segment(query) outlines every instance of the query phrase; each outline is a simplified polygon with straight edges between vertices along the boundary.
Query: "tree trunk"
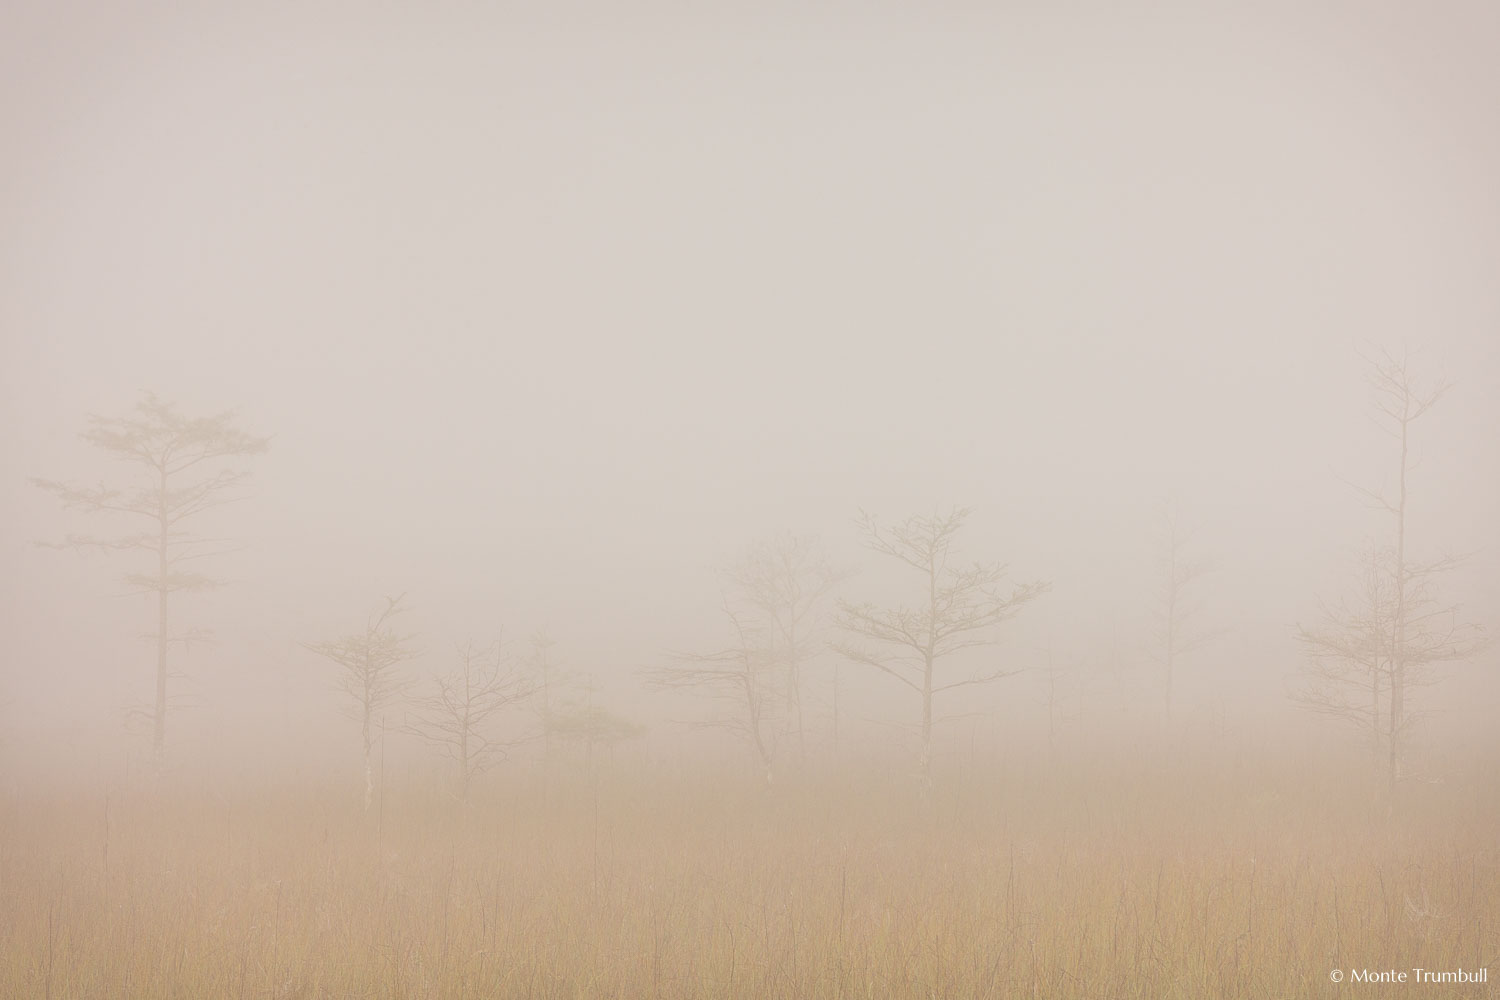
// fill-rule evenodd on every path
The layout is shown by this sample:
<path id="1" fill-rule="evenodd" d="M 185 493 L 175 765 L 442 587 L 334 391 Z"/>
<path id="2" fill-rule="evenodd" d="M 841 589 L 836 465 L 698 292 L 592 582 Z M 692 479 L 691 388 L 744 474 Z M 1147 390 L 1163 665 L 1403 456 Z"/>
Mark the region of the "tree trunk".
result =
<path id="1" fill-rule="evenodd" d="M 929 562 L 929 635 L 924 653 L 923 702 L 920 765 L 921 793 L 924 799 L 930 794 L 933 784 L 931 763 L 932 759 L 932 706 L 934 663 L 936 654 L 937 610 L 937 558 L 935 552 Z"/>
<path id="2" fill-rule="evenodd" d="M 168 597 L 164 580 L 158 592 L 157 666 L 153 731 L 153 755 L 156 768 L 160 772 L 165 766 L 165 725 L 166 721 L 168 665 L 166 631 L 168 624 Z"/>
<path id="3" fill-rule="evenodd" d="M 793 721 L 798 747 L 799 766 L 805 770 L 807 757 L 800 687 L 800 664 L 798 659 L 795 617 L 787 629 L 788 701 L 788 709 Z M 797 610 L 793 606 L 787 613 L 794 616 Z"/>
<path id="4" fill-rule="evenodd" d="M 1398 502 L 1396 506 L 1397 529 L 1395 579 L 1395 601 L 1391 663 L 1390 732 L 1388 783 L 1390 792 L 1394 794 L 1399 777 L 1400 762 L 1398 742 L 1404 717 L 1404 697 L 1405 675 L 1404 649 L 1406 581 L 1405 568 L 1405 513 L 1407 494 L 1408 434 L 1409 410 L 1404 407 L 1400 427 L 1401 451 L 1400 456 Z"/>
<path id="5" fill-rule="evenodd" d="M 367 742 L 364 754 L 364 772 L 365 784 L 363 806 L 365 811 L 369 810 L 373 802 L 374 788 L 371 749 Z"/>
<path id="6" fill-rule="evenodd" d="M 753 676 L 749 673 L 750 667 L 748 662 L 742 684 L 746 699 L 748 721 L 757 763 L 762 771 L 765 783 L 768 788 L 773 784 L 773 763 L 771 753 L 764 740 L 762 729 L 763 725 L 763 694 L 757 689 Z"/>
<path id="7" fill-rule="evenodd" d="M 165 766 L 165 732 L 167 704 L 168 658 L 168 613 L 169 571 L 168 556 L 169 524 L 167 506 L 167 475 L 164 467 L 160 474 L 158 499 L 160 525 L 158 543 L 158 625 L 156 638 L 157 664 L 155 700 L 153 723 L 153 755 L 156 769 L 159 775 Z"/>
<path id="8" fill-rule="evenodd" d="M 553 725 L 550 707 L 550 672 L 548 663 L 543 658 L 542 665 L 542 683 L 541 687 L 542 703 L 543 757 L 544 765 L 550 766 L 552 762 L 552 731 Z"/>
<path id="9" fill-rule="evenodd" d="M 464 806 L 468 804 L 471 767 L 469 748 L 469 719 L 466 711 L 462 721 L 463 728 L 460 733 L 460 801 Z"/>
<path id="10" fill-rule="evenodd" d="M 929 650 L 927 657 L 924 675 L 923 698 L 923 712 L 921 734 L 920 769 L 921 791 L 924 798 L 930 794 L 933 785 L 932 770 L 932 735 L 933 719 L 932 715 L 933 657 Z"/>
<path id="11" fill-rule="evenodd" d="M 363 764 L 365 784 L 363 804 L 366 812 L 372 806 L 374 789 L 372 759 L 371 708 L 367 700 L 363 713 L 362 722 Z"/>
<path id="12" fill-rule="evenodd" d="M 1169 525 L 1167 599 L 1165 630 L 1165 667 L 1164 708 L 1166 720 L 1170 723 L 1172 708 L 1172 689 L 1176 640 L 1178 584 L 1177 563 L 1177 542 L 1176 527 L 1175 522 Z"/>

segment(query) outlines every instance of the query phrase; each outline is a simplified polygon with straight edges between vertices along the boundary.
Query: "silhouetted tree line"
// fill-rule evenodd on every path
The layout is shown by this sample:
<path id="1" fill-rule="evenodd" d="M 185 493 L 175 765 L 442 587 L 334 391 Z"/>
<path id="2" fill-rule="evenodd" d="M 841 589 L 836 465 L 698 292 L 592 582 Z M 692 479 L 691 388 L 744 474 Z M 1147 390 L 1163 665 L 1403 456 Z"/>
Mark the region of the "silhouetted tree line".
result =
<path id="1" fill-rule="evenodd" d="M 823 661 L 832 680 L 830 735 L 837 748 L 843 663 L 908 690 L 920 786 L 930 790 L 937 705 L 957 691 L 998 683 L 1027 669 L 1013 658 L 972 671 L 957 654 L 996 644 L 1002 627 L 1050 590 L 1044 580 L 1013 581 L 1003 563 L 963 560 L 958 540 L 974 511 L 956 508 L 886 524 L 861 511 L 856 522 L 867 549 L 901 570 L 909 588 L 905 600 L 885 604 L 839 596 L 852 574 L 834 565 L 818 538 L 787 533 L 755 542 L 721 575 L 724 642 L 708 651 L 675 652 L 641 673 L 650 688 L 691 692 L 717 708 L 697 723 L 727 730 L 742 739 L 767 786 L 784 767 L 809 760 L 810 672 Z M 1389 535 L 1369 541 L 1349 596 L 1323 607 L 1318 621 L 1294 629 L 1306 660 L 1292 698 L 1363 733 L 1390 789 L 1397 787 L 1417 720 L 1412 692 L 1441 680 L 1440 665 L 1472 656 L 1486 645 L 1485 633 L 1439 592 L 1441 577 L 1459 561 L 1448 555 L 1420 557 L 1408 530 L 1415 430 L 1450 389 L 1449 382 L 1418 385 L 1406 358 L 1385 354 L 1369 363 L 1376 416 L 1394 441 L 1393 473 L 1389 487 L 1359 490 L 1364 499 L 1389 514 Z M 591 763 L 597 750 L 640 737 L 644 729 L 595 702 L 594 689 L 559 669 L 551 636 L 537 631 L 522 658 L 500 641 L 457 644 L 446 671 L 419 690 L 406 670 L 417 655 L 416 637 L 400 630 L 405 596 L 384 599 L 359 628 L 340 637 L 303 642 L 304 647 L 330 663 L 360 733 L 365 807 L 375 796 L 374 752 L 387 715 L 402 705 L 401 731 L 419 738 L 453 762 L 455 796 L 467 801 L 474 778 L 523 743 L 540 742 L 544 762 L 564 745 L 580 746 Z M 34 479 L 69 510 L 116 517 L 123 529 L 107 535 L 72 534 L 55 546 L 145 555 L 125 578 L 130 587 L 156 595 L 154 703 L 150 710 L 153 758 L 159 770 L 165 759 L 172 648 L 206 636 L 177 624 L 173 595 L 214 588 L 221 582 L 197 570 L 200 560 L 224 551 L 223 543 L 193 530 L 201 514 L 243 497 L 247 460 L 266 451 L 270 440 L 243 429 L 233 411 L 193 418 L 149 392 L 123 417 L 90 416 L 83 440 L 138 473 L 128 484 L 88 486 Z M 1155 541 L 1160 560 L 1153 634 L 1164 718 L 1171 715 L 1174 683 L 1186 659 L 1224 632 L 1201 624 L 1198 591 L 1215 562 L 1196 551 L 1194 531 L 1169 507 Z M 1060 684 L 1071 674 L 1046 656 L 1048 739 L 1056 738 Z M 526 710 L 534 724 L 518 725 L 518 711 Z"/>

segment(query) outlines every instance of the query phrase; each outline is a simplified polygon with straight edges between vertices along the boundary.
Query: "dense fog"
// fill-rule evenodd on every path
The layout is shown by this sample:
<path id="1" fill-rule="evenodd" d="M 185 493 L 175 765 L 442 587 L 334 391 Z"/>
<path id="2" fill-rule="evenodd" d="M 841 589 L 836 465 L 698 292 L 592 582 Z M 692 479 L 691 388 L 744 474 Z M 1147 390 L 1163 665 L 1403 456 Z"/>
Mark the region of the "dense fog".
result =
<path id="1" fill-rule="evenodd" d="M 3 384 L 3 750 L 6 776 L 115 773 L 150 744 L 126 723 L 153 695 L 155 598 L 122 583 L 150 554 L 59 551 L 36 544 L 134 529 L 125 519 L 67 510 L 31 480 L 132 487 L 142 471 L 80 440 L 89 415 L 124 417 L 150 391 L 191 417 L 232 410 L 239 427 L 270 439 L 233 504 L 203 513 L 196 530 L 225 542 L 200 568 L 223 587 L 173 596 L 174 629 L 210 631 L 212 641 L 171 648 L 170 754 L 181 762 L 349 770 L 359 751 L 329 664 L 305 645 L 357 631 L 386 596 L 404 595 L 414 683 L 452 667 L 456 642 L 505 640 L 520 664 L 540 628 L 578 688 L 643 727 L 646 760 L 681 755 L 716 709 L 642 683 L 673 654 L 725 646 L 724 574 L 756 539 L 816 535 L 842 577 L 820 612 L 822 643 L 806 663 L 809 727 L 825 739 L 836 667 L 849 747 L 903 746 L 916 712 L 900 683 L 831 652 L 837 601 L 899 603 L 921 595 L 918 580 L 862 543 L 860 510 L 886 523 L 971 507 L 954 560 L 1005 563 L 1011 581 L 1048 581 L 1052 588 L 954 662 L 955 678 L 1002 668 L 1023 672 L 965 695 L 942 739 L 1046 738 L 1049 689 L 1076 730 L 1156 727 L 1161 524 L 1171 509 L 1214 569 L 1192 585 L 1197 626 L 1214 636 L 1177 665 L 1171 726 L 1336 731 L 1290 699 L 1304 661 L 1294 629 L 1355 589 L 1360 548 L 1389 538 L 1392 518 L 1359 491 L 1394 489 L 1397 446 L 1372 417 L 1371 360 L 1407 357 L 1418 384 L 1453 387 L 1413 428 L 1407 537 L 1414 553 L 1466 555 L 1440 582 L 1443 599 L 1483 626 L 1499 607 L 1500 207 L 1495 8 L 1451 2 L 1436 12 L 1403 6 L 1268 5 L 1227 13 L 1182 5 L 1137 12 L 945 5 L 935 11 L 774 7 L 342 8 L 292 5 L 146 15 L 89 3 L 12 6 L 0 37 Z M 1445 713 L 1419 740 L 1495 747 L 1493 651 L 1452 663 L 1420 702 Z"/>
<path id="2" fill-rule="evenodd" d="M 0 997 L 84 1000 L 410 998 L 1218 998 L 1479 997 L 1500 947 L 1500 648 L 1492 643 L 1500 585 L 1500 5 L 1489 2 L 1055 4 L 265 3 L 147 7 L 19 0 L 0 14 Z"/>

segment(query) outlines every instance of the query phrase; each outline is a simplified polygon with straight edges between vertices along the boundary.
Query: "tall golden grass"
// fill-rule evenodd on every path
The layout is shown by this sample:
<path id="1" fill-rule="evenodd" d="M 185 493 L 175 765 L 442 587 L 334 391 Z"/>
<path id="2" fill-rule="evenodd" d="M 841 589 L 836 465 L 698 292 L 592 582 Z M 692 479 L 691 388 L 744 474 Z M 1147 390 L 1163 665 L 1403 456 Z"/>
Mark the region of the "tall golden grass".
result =
<path id="1" fill-rule="evenodd" d="M 61 795 L 10 795 L 0 822 L 0 996 L 22 998 L 883 998 L 887 997 L 1236 998 L 1488 996 L 1495 986 L 1333 984 L 1331 970 L 1480 969 L 1500 957 L 1500 783 L 1491 769 L 1404 789 L 1399 802 L 1381 802 L 1361 776 L 1292 760 L 1251 764 L 1222 755 L 1187 754 L 949 769 L 925 804 L 902 776 L 869 770 L 811 775 L 769 790 L 743 780 L 621 772 L 499 775 L 463 808 L 425 782 L 391 788 L 370 814 L 346 790 L 120 790 Z"/>

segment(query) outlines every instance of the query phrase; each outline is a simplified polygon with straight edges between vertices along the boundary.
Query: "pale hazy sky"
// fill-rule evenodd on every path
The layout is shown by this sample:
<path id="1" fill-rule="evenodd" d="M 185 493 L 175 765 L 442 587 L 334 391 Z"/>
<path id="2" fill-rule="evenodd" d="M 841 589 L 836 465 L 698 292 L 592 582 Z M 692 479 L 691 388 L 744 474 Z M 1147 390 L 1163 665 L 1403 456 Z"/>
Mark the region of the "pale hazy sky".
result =
<path id="1" fill-rule="evenodd" d="M 1500 603 L 1500 8 L 1490 2 L 1111 6 L 982 4 L 801 10 L 798 5 L 548 5 L 545 15 L 458 5 L 243 4 L 237 12 L 22 2 L 0 14 L 0 365 L 4 412 L 0 717 L 25 732 L 91 724 L 151 688 L 142 599 L 113 599 L 121 564 L 32 547 L 82 526 L 27 484 L 30 476 L 95 480 L 118 475 L 76 439 L 88 412 L 120 413 L 151 388 L 195 411 L 234 407 L 274 445 L 255 465 L 253 497 L 216 522 L 247 544 L 215 567 L 234 585 L 184 613 L 218 626 L 222 642 L 185 663 L 204 697 L 296 699 L 326 680 L 296 641 L 347 631 L 382 593 L 407 591 L 437 666 L 451 639 L 549 626 L 572 661 L 620 685 L 660 648 L 714 641 L 715 567 L 752 538 L 784 529 L 819 534 L 860 576 L 850 597 L 896 587 L 860 549 L 850 519 L 860 505 L 890 518 L 960 503 L 977 507 L 968 551 L 1056 584 L 1010 646 L 1022 658 L 1049 641 L 1087 655 L 1096 632 L 1142 644 L 1153 511 L 1173 497 L 1224 567 L 1203 600 L 1237 638 L 1201 668 L 1225 692 L 1273 689 L 1295 666 L 1287 628 L 1342 581 L 1340 561 L 1381 525 L 1338 477 L 1376 485 L 1391 453 L 1369 420 L 1358 350 L 1410 344 L 1419 370 L 1449 373 L 1459 385 L 1420 429 L 1412 531 L 1423 546 L 1476 552 L 1452 586 L 1484 622 Z"/>

